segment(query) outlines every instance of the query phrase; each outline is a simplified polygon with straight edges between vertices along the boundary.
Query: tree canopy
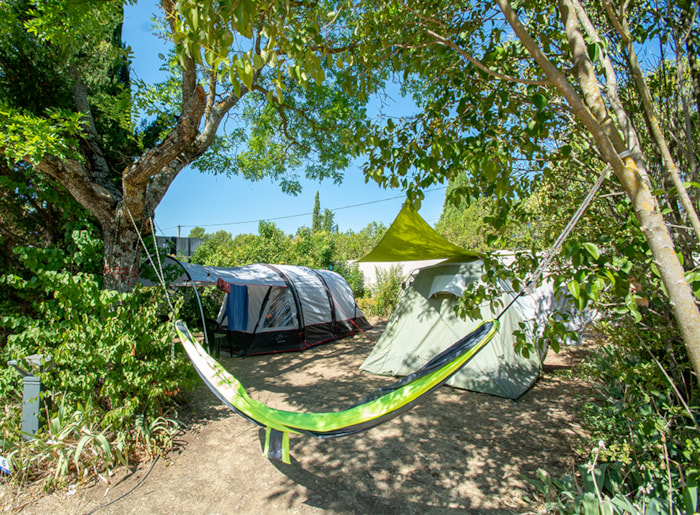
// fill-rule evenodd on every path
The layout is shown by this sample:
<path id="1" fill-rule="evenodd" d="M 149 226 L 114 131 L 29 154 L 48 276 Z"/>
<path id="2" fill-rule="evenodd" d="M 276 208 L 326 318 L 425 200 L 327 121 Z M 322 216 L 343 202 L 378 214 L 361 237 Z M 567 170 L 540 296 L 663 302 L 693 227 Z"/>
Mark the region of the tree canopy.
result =
<path id="1" fill-rule="evenodd" d="M 571 192 L 570 207 L 578 201 L 576 183 L 591 185 L 606 166 L 611 170 L 606 192 L 625 200 L 617 209 L 634 215 L 643 253 L 633 258 L 653 261 L 696 373 L 700 372 L 700 313 L 693 289 L 696 263 L 677 258 L 685 246 L 697 254 L 700 233 L 691 193 L 697 180 L 696 165 L 687 148 L 696 146 L 698 112 L 660 104 L 650 92 L 664 76 L 664 87 L 671 87 L 675 106 L 690 105 L 696 71 L 690 64 L 698 31 L 697 18 L 691 4 L 632 2 L 617 5 L 605 0 L 584 4 L 576 0 L 554 2 L 514 2 L 499 0 L 492 2 L 403 2 L 379 5 L 369 1 L 356 11 L 357 54 L 374 76 L 397 76 L 407 92 L 411 92 L 421 111 L 411 118 L 370 120 L 359 133 L 358 149 L 369 154 L 365 174 L 382 185 L 402 187 L 414 202 L 420 203 L 423 189 L 447 180 L 454 182 L 447 202 L 456 203 L 482 196 L 491 197 L 494 207 L 492 221 L 496 228 L 527 213 L 523 203 L 542 187 Z M 621 250 L 608 242 L 614 227 L 598 225 L 599 233 L 588 243 L 594 257 Z M 662 55 L 645 74 L 636 51 L 640 48 L 662 48 Z M 585 302 L 591 299 L 590 285 L 571 277 L 570 290 Z M 610 288 L 634 282 L 628 275 L 601 280 Z M 634 288 L 625 295 L 627 308 L 634 313 Z M 683 234 L 668 229 L 672 226 L 682 227 Z M 535 255 L 526 261 L 536 267 Z"/>
<path id="2" fill-rule="evenodd" d="M 1 3 L 0 64 L 0 150 L 7 165 L 16 170 L 24 163 L 65 189 L 94 217 L 104 236 L 104 278 L 106 287 L 128 291 L 137 278 L 140 262 L 138 232 L 148 232 L 147 222 L 181 168 L 190 164 L 206 172 L 238 174 L 255 181 L 268 176 L 279 181 L 283 190 L 292 193 L 299 191 L 299 173 L 315 179 L 340 180 L 349 160 L 344 140 L 364 113 L 360 96 L 344 94 L 343 84 L 352 80 L 352 68 L 338 67 L 332 53 L 345 45 L 335 19 L 323 5 L 270 1 L 200 3 L 161 1 L 160 35 L 173 43 L 173 49 L 163 63 L 170 76 L 161 84 L 149 85 L 130 81 L 127 49 L 122 43 L 123 4 L 119 2 L 95 3 L 83 2 L 15 0 Z M 223 120 L 231 120 L 230 131 L 221 130 Z M 136 125 L 138 117 L 148 120 L 145 125 Z"/>

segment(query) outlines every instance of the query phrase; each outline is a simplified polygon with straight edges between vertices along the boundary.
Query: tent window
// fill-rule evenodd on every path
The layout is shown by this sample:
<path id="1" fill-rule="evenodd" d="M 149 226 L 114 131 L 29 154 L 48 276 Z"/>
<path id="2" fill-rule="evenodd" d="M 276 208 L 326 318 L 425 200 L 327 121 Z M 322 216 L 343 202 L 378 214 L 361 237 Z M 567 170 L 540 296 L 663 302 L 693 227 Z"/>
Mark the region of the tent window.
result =
<path id="1" fill-rule="evenodd" d="M 290 293 L 287 288 L 274 288 L 268 299 L 266 307 L 263 313 L 263 318 L 260 325 L 262 329 L 269 328 L 276 328 L 294 326 L 296 325 L 296 317 L 294 311 L 294 307 Z"/>

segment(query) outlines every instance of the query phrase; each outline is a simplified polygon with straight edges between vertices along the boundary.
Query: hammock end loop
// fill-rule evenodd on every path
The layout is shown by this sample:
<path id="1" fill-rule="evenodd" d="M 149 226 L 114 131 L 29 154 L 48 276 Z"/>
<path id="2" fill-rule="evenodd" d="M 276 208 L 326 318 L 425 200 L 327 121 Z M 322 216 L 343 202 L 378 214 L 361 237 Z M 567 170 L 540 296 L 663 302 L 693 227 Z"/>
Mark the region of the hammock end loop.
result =
<path id="1" fill-rule="evenodd" d="M 267 425 L 266 430 L 265 444 L 263 456 L 271 460 L 281 461 L 286 464 L 291 464 L 289 449 L 289 432 L 286 431 L 282 432 Z"/>

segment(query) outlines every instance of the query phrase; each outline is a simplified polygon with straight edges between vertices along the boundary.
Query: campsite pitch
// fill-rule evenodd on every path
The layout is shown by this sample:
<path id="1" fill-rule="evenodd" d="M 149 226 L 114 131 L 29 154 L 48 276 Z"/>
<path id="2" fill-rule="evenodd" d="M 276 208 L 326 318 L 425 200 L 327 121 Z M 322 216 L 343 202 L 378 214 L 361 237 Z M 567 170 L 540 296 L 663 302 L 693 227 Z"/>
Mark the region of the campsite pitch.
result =
<path id="1" fill-rule="evenodd" d="M 100 514 L 320 513 L 354 513 L 411 514 L 461 512 L 495 514 L 520 512 L 527 485 L 522 476 L 534 478 L 538 467 L 558 476 L 569 470 L 573 462 L 573 446 L 580 431 L 576 423 L 576 397 L 586 389 L 553 371 L 572 367 L 586 349 L 576 348 L 561 355 L 549 353 L 543 378 L 517 401 L 443 387 L 412 410 L 390 422 L 362 434 L 339 439 L 322 440 L 291 435 L 292 465 L 271 462 L 261 456 L 264 431 L 225 408 L 203 384 L 191 395 L 187 409 L 180 415 L 188 425 L 178 440 L 176 449 L 164 460 L 160 460 L 143 483 L 124 499 L 96 511 Z M 393 379 L 362 374 L 358 368 L 374 344 L 361 335 L 301 352 L 259 356 L 242 359 L 222 355 L 221 362 L 239 378 L 254 398 L 274 407 L 306 411 L 336 410 L 349 406 L 379 386 L 391 383 Z M 18 512 L 29 514 L 59 513 L 86 514 L 130 491 L 144 476 L 151 465 L 146 463 L 131 471 L 118 472 L 108 489 L 103 482 L 79 487 L 71 496 L 63 492 L 39 497 L 15 496 L 0 492 L 0 513 Z M 367 334 L 375 340 L 383 328 L 383 322 L 374 321 L 377 326 Z"/>

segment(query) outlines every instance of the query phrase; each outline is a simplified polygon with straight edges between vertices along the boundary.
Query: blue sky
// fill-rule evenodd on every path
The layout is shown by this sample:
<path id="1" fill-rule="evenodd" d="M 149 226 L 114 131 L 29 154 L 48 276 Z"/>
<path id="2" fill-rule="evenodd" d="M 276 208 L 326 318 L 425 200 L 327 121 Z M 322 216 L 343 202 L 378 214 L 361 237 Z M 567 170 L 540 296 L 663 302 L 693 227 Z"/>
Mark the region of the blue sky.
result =
<path id="1" fill-rule="evenodd" d="M 186 168 L 179 174 L 156 211 L 155 218 L 158 234 L 173 236 L 181 225 L 181 235 L 186 237 L 193 226 L 203 226 L 209 233 L 224 229 L 235 235 L 241 233 L 256 233 L 259 219 L 271 220 L 287 233 L 294 233 L 299 226 L 310 226 L 315 194 L 319 190 L 321 207 L 333 210 L 340 231 L 359 231 L 372 221 L 381 222 L 388 226 L 399 212 L 404 197 L 401 190 L 383 190 L 373 183 L 365 184 L 360 161 L 346 170 L 344 182 L 339 185 L 329 182 L 302 181 L 303 189 L 301 194 L 293 196 L 282 193 L 279 185 L 269 180 L 252 183 L 240 178 L 208 175 Z M 151 34 L 151 15 L 156 11 L 155 2 L 142 0 L 136 5 L 126 7 L 123 37 L 133 50 L 132 76 L 150 83 L 158 81 L 160 63 L 156 55 L 165 51 L 164 42 Z M 439 219 L 446 189 L 437 188 L 426 193 L 420 213 L 432 225 Z M 392 106 L 385 107 L 384 111 L 390 110 L 390 114 L 399 116 L 410 111 L 413 103 L 398 97 Z"/>

